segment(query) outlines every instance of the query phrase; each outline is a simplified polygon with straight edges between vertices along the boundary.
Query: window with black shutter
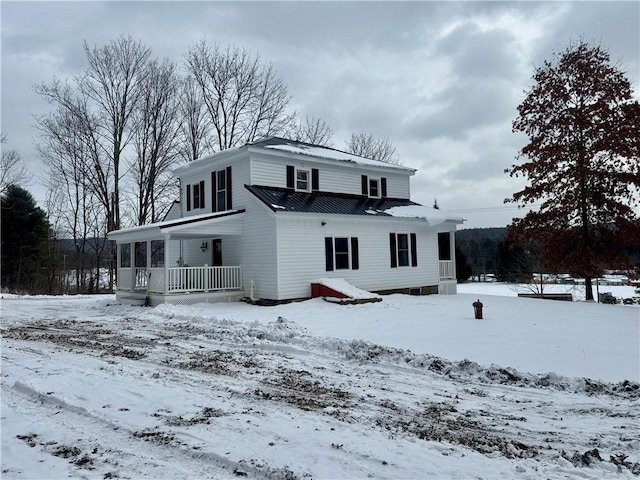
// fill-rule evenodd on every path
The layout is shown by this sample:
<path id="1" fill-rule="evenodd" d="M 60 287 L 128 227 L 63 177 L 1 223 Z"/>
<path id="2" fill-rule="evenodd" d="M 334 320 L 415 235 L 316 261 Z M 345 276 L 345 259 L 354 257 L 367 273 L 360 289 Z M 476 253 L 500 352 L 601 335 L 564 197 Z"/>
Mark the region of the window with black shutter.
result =
<path id="1" fill-rule="evenodd" d="M 359 269 L 359 260 L 358 237 L 325 237 L 325 259 L 327 271 L 352 269 L 353 270 Z"/>
<path id="2" fill-rule="evenodd" d="M 408 234 L 406 233 L 390 233 L 390 263 L 392 268 L 409 266 L 413 267 L 417 267 L 417 239 L 415 233 Z"/>
<path id="3" fill-rule="evenodd" d="M 227 210 L 226 201 L 227 197 L 226 193 L 227 189 L 227 185 L 226 170 L 219 170 L 217 174 L 216 197 L 217 196 L 216 202 L 217 206 L 217 211 L 222 211 Z"/>

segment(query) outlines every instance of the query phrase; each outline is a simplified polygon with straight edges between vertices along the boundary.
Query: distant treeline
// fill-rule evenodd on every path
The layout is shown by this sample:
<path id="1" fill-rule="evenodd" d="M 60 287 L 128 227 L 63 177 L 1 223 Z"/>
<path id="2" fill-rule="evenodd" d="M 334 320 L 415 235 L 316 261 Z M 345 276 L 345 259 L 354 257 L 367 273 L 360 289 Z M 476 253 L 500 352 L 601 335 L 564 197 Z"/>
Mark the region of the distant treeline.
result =
<path id="1" fill-rule="evenodd" d="M 525 251 L 521 248 L 508 242 L 506 237 L 507 233 L 507 228 L 477 228 L 473 229 L 464 229 L 456 231 L 456 245 L 464 255 L 474 277 L 490 274 L 495 275 L 499 281 L 515 281 L 522 280 L 531 273 L 545 269 L 540 264 L 535 252 Z M 630 258 L 630 264 L 640 270 L 640 245 L 631 245 L 618 247 Z"/>

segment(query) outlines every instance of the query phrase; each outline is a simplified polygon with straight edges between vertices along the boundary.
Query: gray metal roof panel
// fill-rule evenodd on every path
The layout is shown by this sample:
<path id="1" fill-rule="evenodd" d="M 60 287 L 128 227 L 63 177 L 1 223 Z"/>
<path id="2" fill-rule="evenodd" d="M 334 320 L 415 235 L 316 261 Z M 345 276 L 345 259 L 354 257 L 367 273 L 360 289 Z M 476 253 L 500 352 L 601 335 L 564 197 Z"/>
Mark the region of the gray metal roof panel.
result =
<path id="1" fill-rule="evenodd" d="M 369 198 L 364 196 L 325 192 L 302 192 L 286 189 L 266 186 L 246 185 L 246 188 L 273 211 L 330 214 L 390 216 L 383 211 L 396 206 L 420 205 L 408 199 L 384 198 Z"/>

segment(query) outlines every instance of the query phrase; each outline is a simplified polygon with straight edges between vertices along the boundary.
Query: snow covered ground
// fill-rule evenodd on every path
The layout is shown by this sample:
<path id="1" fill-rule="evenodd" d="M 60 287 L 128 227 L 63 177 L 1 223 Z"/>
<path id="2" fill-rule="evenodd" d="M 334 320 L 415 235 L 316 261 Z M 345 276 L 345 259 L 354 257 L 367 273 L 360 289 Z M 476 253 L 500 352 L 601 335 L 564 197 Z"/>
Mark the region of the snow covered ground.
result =
<path id="1" fill-rule="evenodd" d="M 259 478 L 278 479 L 311 478 L 637 478 L 640 474 L 640 306 L 609 305 L 516 298 L 514 288 L 498 284 L 460 284 L 458 295 L 416 297 L 391 294 L 378 303 L 339 305 L 318 299 L 271 307 L 252 306 L 244 303 L 146 308 L 116 304 L 114 296 L 44 297 L 4 296 L 0 304 L 2 317 L 2 478 Z M 484 304 L 484 320 L 475 320 L 471 303 L 479 298 Z M 633 296 L 631 287 L 607 287 L 614 295 Z"/>

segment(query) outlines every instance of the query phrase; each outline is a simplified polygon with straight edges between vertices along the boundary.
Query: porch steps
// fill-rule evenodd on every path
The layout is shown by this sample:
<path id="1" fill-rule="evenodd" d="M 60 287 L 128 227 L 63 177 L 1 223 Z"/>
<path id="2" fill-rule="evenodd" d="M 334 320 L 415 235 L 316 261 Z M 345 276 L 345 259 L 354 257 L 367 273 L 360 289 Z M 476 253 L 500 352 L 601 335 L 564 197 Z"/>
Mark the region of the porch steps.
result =
<path id="1" fill-rule="evenodd" d="M 349 283 L 342 278 L 321 278 L 311 284 L 311 292 L 313 298 L 320 297 L 329 302 L 343 304 L 358 304 L 363 303 L 378 302 L 382 300 L 381 296 L 377 294 L 363 290 Z"/>

